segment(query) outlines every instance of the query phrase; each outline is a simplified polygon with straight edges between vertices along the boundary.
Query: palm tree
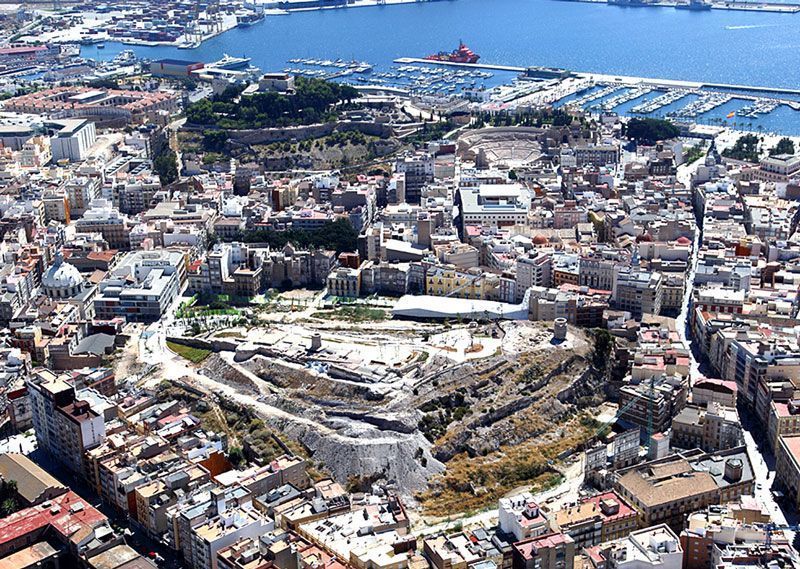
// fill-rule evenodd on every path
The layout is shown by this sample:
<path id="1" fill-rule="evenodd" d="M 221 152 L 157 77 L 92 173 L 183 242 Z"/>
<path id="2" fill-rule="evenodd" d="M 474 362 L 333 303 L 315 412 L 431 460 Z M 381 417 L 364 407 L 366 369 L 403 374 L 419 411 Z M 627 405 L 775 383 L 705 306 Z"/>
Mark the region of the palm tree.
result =
<path id="1" fill-rule="evenodd" d="M 0 514 L 4 517 L 10 516 L 12 514 L 17 511 L 17 502 L 12 498 L 8 498 L 0 502 Z"/>

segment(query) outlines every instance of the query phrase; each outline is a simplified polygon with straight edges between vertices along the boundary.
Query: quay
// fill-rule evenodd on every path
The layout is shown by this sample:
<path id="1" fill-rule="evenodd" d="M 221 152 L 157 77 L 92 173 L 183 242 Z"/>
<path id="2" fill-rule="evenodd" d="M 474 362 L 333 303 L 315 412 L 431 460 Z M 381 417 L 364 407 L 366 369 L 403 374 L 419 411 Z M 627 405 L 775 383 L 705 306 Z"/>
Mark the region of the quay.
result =
<path id="1" fill-rule="evenodd" d="M 394 60 L 394 63 L 401 64 L 410 64 L 415 63 L 420 64 L 431 64 L 454 67 L 477 68 L 498 71 L 521 73 L 527 71 L 524 67 L 500 65 L 475 63 L 475 64 L 451 62 L 445 61 L 428 60 L 423 58 L 403 57 Z"/>
<path id="2" fill-rule="evenodd" d="M 688 89 L 692 90 L 709 89 L 778 95 L 785 95 L 800 96 L 800 89 L 717 83 L 640 77 L 587 72 L 573 72 L 562 69 L 514 66 L 482 63 L 471 64 L 432 60 L 421 58 L 403 57 L 393 60 L 398 64 L 409 64 L 413 63 L 465 68 L 472 68 L 519 73 L 524 73 L 531 69 L 535 71 L 544 70 L 554 73 L 592 81 L 598 83 L 608 83 L 632 87 L 650 87 L 656 89 Z M 587 0 L 594 2 L 606 0 Z M 569 1 L 585 1 L 583 0 L 565 0 Z"/>
<path id="3" fill-rule="evenodd" d="M 730 1 L 720 0 L 712 0 L 705 9 L 763 12 L 786 13 L 795 13 L 800 12 L 800 4 L 796 3 L 785 3 L 765 2 L 751 3 L 744 1 L 734 0 Z M 678 2 L 671 0 L 658 0 L 654 1 L 640 0 L 631 0 L 627 1 L 613 0 L 561 0 L 559 1 L 590 3 L 595 4 L 605 4 L 623 7 L 632 7 L 687 8 L 687 2 Z"/>

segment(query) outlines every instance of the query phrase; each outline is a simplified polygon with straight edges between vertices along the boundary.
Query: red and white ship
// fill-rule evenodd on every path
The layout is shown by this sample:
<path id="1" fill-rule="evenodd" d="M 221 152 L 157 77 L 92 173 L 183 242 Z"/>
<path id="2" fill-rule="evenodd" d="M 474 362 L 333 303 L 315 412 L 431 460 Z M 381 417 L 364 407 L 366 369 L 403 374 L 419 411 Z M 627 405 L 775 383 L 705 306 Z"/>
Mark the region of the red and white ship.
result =
<path id="1" fill-rule="evenodd" d="M 439 61 L 455 63 L 462 63 L 475 64 L 481 57 L 468 48 L 461 40 L 457 49 L 451 52 L 440 52 L 436 54 L 428 55 L 423 59 L 434 61 Z"/>

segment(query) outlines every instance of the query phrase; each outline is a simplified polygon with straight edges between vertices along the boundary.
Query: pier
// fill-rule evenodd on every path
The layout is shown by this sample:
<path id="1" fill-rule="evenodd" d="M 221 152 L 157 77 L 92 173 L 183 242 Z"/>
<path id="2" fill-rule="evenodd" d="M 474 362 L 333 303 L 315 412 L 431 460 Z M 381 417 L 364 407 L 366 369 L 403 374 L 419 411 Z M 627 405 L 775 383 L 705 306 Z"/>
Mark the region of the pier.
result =
<path id="1" fill-rule="evenodd" d="M 397 64 L 430 64 L 454 67 L 477 68 L 498 71 L 521 73 L 527 71 L 524 67 L 500 65 L 475 63 L 474 64 L 432 60 L 421 58 L 404 57 L 393 60 Z"/>
<path id="2" fill-rule="evenodd" d="M 786 13 L 791 14 L 800 12 L 800 4 L 794 3 L 756 2 L 752 3 L 744 1 L 721 1 L 717 0 L 709 3 L 706 9 L 761 12 Z M 688 2 L 678 2 L 670 0 L 647 1 L 645 0 L 634 0 L 627 3 L 626 2 L 602 0 L 560 0 L 562 1 L 577 2 L 597 4 L 605 4 L 627 8 L 637 8 L 641 7 L 652 8 L 676 8 L 688 9 Z"/>
<path id="3" fill-rule="evenodd" d="M 588 79 L 597 83 L 619 84 L 620 86 L 635 87 L 648 87 L 652 89 L 683 89 L 690 90 L 709 89 L 778 95 L 787 95 L 800 96 L 800 89 L 716 83 L 630 76 L 561 70 L 567 75 L 582 79 Z M 393 60 L 398 64 L 410 64 L 410 63 L 501 71 L 517 73 L 524 73 L 530 68 L 524 67 L 494 64 L 478 63 L 471 64 L 432 60 L 421 58 L 404 57 Z M 591 2 L 606 1 L 604 0 L 586 0 Z M 585 1 L 583 0 L 564 0 L 568 1 Z"/>

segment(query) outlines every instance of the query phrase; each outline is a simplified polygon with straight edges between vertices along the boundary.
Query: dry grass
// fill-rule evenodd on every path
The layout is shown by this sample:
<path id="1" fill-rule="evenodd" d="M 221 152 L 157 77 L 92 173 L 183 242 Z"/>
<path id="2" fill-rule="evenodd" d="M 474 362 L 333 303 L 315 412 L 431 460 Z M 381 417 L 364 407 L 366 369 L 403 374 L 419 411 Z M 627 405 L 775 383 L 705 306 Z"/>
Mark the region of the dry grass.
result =
<path id="1" fill-rule="evenodd" d="M 512 447 L 502 447 L 497 451 L 482 457 L 470 457 L 463 452 L 448 462 L 446 471 L 432 480 L 428 491 L 418 496 L 426 515 L 444 516 L 457 512 L 478 510 L 489 506 L 509 492 L 522 485 L 530 485 L 536 492 L 560 483 L 561 476 L 554 467 L 557 456 L 566 450 L 578 447 L 593 436 L 593 431 L 575 418 L 560 425 L 555 425 L 549 434 Z M 563 436 L 556 434 L 561 429 Z"/>

